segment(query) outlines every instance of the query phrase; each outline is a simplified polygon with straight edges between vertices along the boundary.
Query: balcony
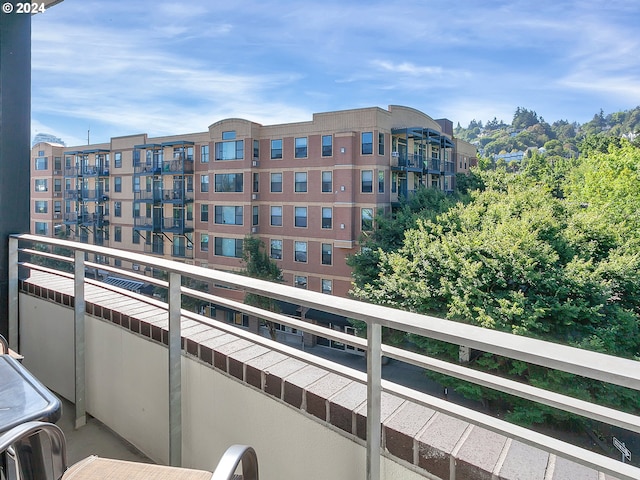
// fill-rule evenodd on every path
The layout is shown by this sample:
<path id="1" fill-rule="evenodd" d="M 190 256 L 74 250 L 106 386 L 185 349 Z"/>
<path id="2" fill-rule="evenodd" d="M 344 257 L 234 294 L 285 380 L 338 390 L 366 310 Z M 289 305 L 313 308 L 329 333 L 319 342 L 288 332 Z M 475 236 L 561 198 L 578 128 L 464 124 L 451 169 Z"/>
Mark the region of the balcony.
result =
<path id="1" fill-rule="evenodd" d="M 230 443 L 247 443 L 257 450 L 263 479 L 409 479 L 534 478 L 557 479 L 640 479 L 640 469 L 620 461 L 511 424 L 447 400 L 382 379 L 383 357 L 442 373 L 623 428 L 640 434 L 640 417 L 434 359 L 381 343 L 381 327 L 388 327 L 639 390 L 640 374 L 638 362 L 355 301 L 323 294 L 129 252 L 30 235 L 10 237 L 9 338 L 25 357 L 25 365 L 54 391 L 73 402 L 75 423 L 81 425 L 89 413 L 157 462 L 209 469 Z M 181 302 L 185 296 L 322 337 L 366 352 L 366 373 L 262 337 L 247 330 L 188 311 Z M 246 291 L 314 309 L 367 322 L 367 338 L 360 338 L 221 297 L 183 287 L 184 278 Z M 84 277 L 85 267 L 101 269 L 149 283 L 168 291 L 169 304 Z M 86 251 L 165 272 L 167 281 L 84 261 Z M 73 253 L 69 257 L 51 254 L 33 244 L 47 245 Z M 74 274 L 67 273 L 57 270 L 62 265 L 72 265 Z M 18 270 L 29 272 L 29 276 L 18 280 Z"/>
<path id="2" fill-rule="evenodd" d="M 392 170 L 422 172 L 424 163 L 424 156 L 419 154 L 413 154 L 393 152 L 391 166 Z"/>
<path id="3" fill-rule="evenodd" d="M 134 201 L 137 201 L 147 203 L 158 203 L 181 204 L 193 202 L 193 192 L 185 192 L 179 189 L 158 189 L 150 191 L 139 191 L 134 193 Z"/>
<path id="4" fill-rule="evenodd" d="M 434 174 L 440 174 L 441 172 L 441 163 L 440 159 L 436 158 L 430 158 L 425 164 L 425 169 L 427 173 Z"/>

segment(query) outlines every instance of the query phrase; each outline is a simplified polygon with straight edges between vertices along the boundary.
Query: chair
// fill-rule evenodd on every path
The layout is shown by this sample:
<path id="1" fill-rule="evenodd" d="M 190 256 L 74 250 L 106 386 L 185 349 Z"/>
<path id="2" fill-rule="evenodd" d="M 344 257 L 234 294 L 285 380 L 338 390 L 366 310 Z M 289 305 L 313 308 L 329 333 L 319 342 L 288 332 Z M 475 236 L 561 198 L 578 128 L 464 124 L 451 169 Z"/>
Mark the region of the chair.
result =
<path id="1" fill-rule="evenodd" d="M 26 480 L 183 480 L 258 480 L 258 468 L 257 455 L 252 447 L 241 445 L 233 445 L 223 455 L 214 473 L 207 471 L 109 459 L 93 456 L 88 457 L 69 467 L 66 463 L 66 443 L 64 434 L 59 427 L 52 423 L 32 421 L 22 424 L 0 435 L 0 456 L 6 457 L 4 477 L 0 468 L 0 478 Z M 235 474 L 236 469 L 242 462 L 242 474 Z"/>

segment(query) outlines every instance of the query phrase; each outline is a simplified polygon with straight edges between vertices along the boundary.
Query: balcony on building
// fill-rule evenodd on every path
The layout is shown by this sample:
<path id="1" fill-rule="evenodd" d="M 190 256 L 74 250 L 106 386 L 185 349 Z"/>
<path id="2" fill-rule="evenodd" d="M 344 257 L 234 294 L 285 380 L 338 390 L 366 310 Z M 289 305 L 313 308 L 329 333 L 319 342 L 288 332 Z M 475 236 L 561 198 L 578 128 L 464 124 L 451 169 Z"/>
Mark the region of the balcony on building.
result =
<path id="1" fill-rule="evenodd" d="M 31 235 L 10 238 L 10 284 L 9 335 L 11 345 L 24 356 L 24 365 L 53 391 L 73 403 L 73 415 L 78 426 L 90 415 L 156 462 L 211 470 L 230 443 L 251 444 L 257 451 L 262 479 L 444 479 L 611 479 L 630 480 L 640 478 L 640 470 L 615 456 L 589 451 L 463 406 L 437 392 L 424 392 L 384 378 L 383 357 L 443 373 L 616 426 L 636 436 L 640 431 L 640 417 L 480 372 L 380 343 L 383 326 L 627 387 L 633 393 L 640 391 L 640 370 L 637 362 L 357 301 L 120 250 Z M 298 306 L 303 315 L 310 309 L 363 321 L 368 325 L 366 337 L 359 337 L 279 312 L 269 311 L 193 287 L 201 283 L 257 294 Z M 260 336 L 260 319 L 278 324 L 278 332 L 305 331 L 304 338 L 319 337 L 328 345 L 346 345 L 351 367 L 334 356 L 315 356 L 302 344 L 297 348 Z M 152 286 L 164 295 L 146 296 L 122 288 L 122 282 L 104 282 L 85 277 L 86 270 L 98 269 L 113 276 Z M 105 263 L 87 262 L 88 253 L 98 255 Z M 118 260 L 117 267 L 105 259 Z"/>

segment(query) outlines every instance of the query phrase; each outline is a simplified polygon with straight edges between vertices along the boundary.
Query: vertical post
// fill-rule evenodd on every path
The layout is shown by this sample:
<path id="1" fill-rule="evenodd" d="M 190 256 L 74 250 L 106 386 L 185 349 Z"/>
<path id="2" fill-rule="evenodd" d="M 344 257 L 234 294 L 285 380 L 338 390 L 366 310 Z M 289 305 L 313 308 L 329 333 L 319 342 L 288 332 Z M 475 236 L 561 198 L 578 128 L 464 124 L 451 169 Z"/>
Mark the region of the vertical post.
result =
<path id="1" fill-rule="evenodd" d="M 367 454 L 367 480 L 380 480 L 380 471 L 381 448 L 380 444 L 381 432 L 381 325 L 377 323 L 370 323 L 367 328 L 368 345 L 367 360 L 367 444 L 366 448 Z"/>
<path id="2" fill-rule="evenodd" d="M 19 352 L 19 318 L 18 279 L 18 239 L 14 237 L 9 237 L 8 280 L 8 339 L 10 348 Z"/>
<path id="3" fill-rule="evenodd" d="M 13 349 L 17 347 L 9 334 L 9 293 L 8 289 L 9 273 L 8 237 L 12 234 L 28 232 L 30 227 L 29 193 L 31 188 L 30 171 L 31 47 L 31 15 L 17 13 L 15 8 L 13 13 L 0 12 L 0 201 L 0 288 L 0 334 L 8 338 Z M 2 1 L 4 7 L 16 6 L 18 0 Z"/>
<path id="4" fill-rule="evenodd" d="M 85 271 L 84 251 L 77 249 L 74 253 L 74 352 L 75 374 L 75 429 L 80 428 L 86 424 L 85 374 L 85 297 L 84 279 Z"/>
<path id="5" fill-rule="evenodd" d="M 169 462 L 171 466 L 181 466 L 182 454 L 182 417 L 181 384 L 181 274 L 174 272 L 169 272 L 169 279 L 168 313 L 169 319 L 168 367 L 169 373 Z"/>

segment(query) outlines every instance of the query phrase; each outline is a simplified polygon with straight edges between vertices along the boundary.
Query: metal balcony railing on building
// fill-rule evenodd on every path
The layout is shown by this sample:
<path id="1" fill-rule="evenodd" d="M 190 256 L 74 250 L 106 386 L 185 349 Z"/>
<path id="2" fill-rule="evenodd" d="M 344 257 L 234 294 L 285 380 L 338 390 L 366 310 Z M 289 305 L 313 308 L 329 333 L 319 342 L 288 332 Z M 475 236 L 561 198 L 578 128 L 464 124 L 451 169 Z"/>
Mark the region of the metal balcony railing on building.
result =
<path id="1" fill-rule="evenodd" d="M 398 155 L 392 155 L 392 160 L 391 165 L 393 170 L 413 171 L 418 172 L 422 172 L 424 163 L 424 156 L 420 154 L 413 154 L 401 153 L 393 152 Z"/>
<path id="2" fill-rule="evenodd" d="M 151 231 L 156 232 L 161 232 L 163 223 L 162 218 L 144 217 L 134 217 L 134 228 L 137 230 Z"/>
<path id="3" fill-rule="evenodd" d="M 382 331 L 384 327 L 473 349 L 630 389 L 637 395 L 640 390 L 640 369 L 636 361 L 419 314 L 332 296 L 290 286 L 268 282 L 219 270 L 214 270 L 115 249 L 92 246 L 34 235 L 12 235 L 9 247 L 9 342 L 12 347 L 18 345 L 18 268 L 54 273 L 50 267 L 45 267 L 37 260 L 50 258 L 74 265 L 74 315 L 77 335 L 84 335 L 85 309 L 85 284 L 96 283 L 84 278 L 85 266 L 97 267 L 125 276 L 131 274 L 117 268 L 85 262 L 85 253 L 91 253 L 164 272 L 163 278 L 143 277 L 145 281 L 168 290 L 166 343 L 168 351 L 169 456 L 172 465 L 180 465 L 182 453 L 182 395 L 181 391 L 182 351 L 182 318 L 184 314 L 197 323 L 220 326 L 206 317 L 186 314 L 182 307 L 182 298 L 187 296 L 346 344 L 366 352 L 366 460 L 367 480 L 381 479 L 382 432 L 381 417 L 383 391 L 503 435 L 510 439 L 536 448 L 621 480 L 638 480 L 640 469 L 624 463 L 447 401 L 381 379 L 383 356 L 464 380 L 485 387 L 625 429 L 640 434 L 640 416 L 468 368 L 382 343 Z M 214 284 L 329 313 L 344 316 L 366 323 L 366 338 L 360 338 L 240 302 L 182 286 L 184 279 Z M 76 418 L 85 417 L 84 341 L 76 341 Z M 65 249 L 73 253 L 70 257 L 44 252 L 41 245 Z M 280 348 L 271 341 L 239 332 L 242 337 L 257 343 L 268 342 L 269 348 Z M 357 380 L 362 378 L 336 364 L 334 372 Z M 287 355 L 295 355 L 292 349 L 282 346 Z"/>
<path id="4" fill-rule="evenodd" d="M 444 164 L 444 173 L 450 175 L 454 174 L 455 172 L 455 166 L 454 162 L 445 161 Z"/>
<path id="5" fill-rule="evenodd" d="M 437 158 L 431 158 L 426 162 L 425 166 L 427 173 L 432 174 L 440 174 L 441 172 L 441 161 Z"/>

